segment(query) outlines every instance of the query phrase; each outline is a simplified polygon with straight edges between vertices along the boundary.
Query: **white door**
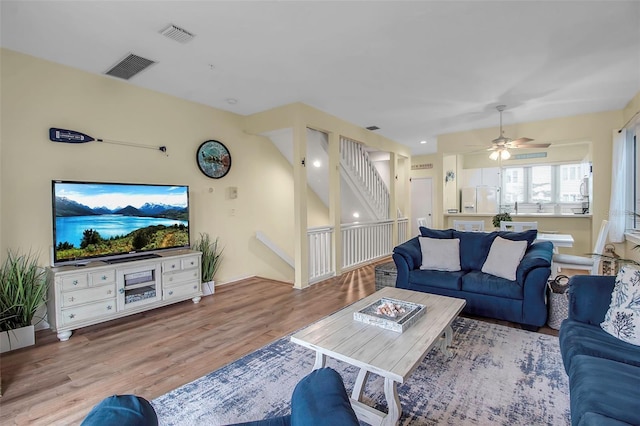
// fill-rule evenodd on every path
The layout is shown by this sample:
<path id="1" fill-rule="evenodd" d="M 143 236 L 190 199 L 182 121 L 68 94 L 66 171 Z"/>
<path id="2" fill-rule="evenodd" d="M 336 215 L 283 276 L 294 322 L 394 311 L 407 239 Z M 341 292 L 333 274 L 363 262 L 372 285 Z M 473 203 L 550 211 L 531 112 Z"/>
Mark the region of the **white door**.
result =
<path id="1" fill-rule="evenodd" d="M 426 218 L 427 227 L 432 227 L 433 199 L 432 178 L 411 178 L 411 213 L 412 223 L 410 227 L 413 236 L 420 234 L 417 220 L 419 218 Z"/>

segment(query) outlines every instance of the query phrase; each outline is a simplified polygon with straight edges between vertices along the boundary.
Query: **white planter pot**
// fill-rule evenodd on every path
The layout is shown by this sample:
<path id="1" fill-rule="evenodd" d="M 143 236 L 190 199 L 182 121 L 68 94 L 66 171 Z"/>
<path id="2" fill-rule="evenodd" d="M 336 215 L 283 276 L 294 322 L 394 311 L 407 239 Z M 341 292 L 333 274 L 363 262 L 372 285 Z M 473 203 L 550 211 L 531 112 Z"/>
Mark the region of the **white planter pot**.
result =
<path id="1" fill-rule="evenodd" d="M 206 296 L 214 294 L 215 290 L 215 281 L 211 280 L 213 281 L 203 282 L 202 285 L 203 296 Z"/>
<path id="2" fill-rule="evenodd" d="M 20 328 L 3 332 L 0 332 L 0 353 L 2 353 L 33 345 L 35 344 L 35 336 L 34 325 Z"/>

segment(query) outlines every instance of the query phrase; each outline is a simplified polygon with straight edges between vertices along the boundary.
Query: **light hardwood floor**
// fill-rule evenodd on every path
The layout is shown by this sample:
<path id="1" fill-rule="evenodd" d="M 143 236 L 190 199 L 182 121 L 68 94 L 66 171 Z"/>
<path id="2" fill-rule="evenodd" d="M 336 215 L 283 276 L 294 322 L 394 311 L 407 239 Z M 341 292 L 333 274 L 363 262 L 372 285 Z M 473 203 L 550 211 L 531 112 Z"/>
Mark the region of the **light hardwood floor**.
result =
<path id="1" fill-rule="evenodd" d="M 291 285 L 260 278 L 254 278 L 217 288 L 213 296 L 204 297 L 199 304 L 184 302 L 75 331 L 68 342 L 59 342 L 53 332 L 46 330 L 37 332 L 36 346 L 2 354 L 0 362 L 3 395 L 0 399 L 0 425 L 64 424 L 79 424 L 91 407 L 105 397 L 114 394 L 133 393 L 151 400 L 177 387 L 200 377 L 374 292 L 375 265 L 371 264 L 302 290 L 293 289 Z M 541 332 L 558 335 L 555 330 L 544 327 Z M 516 326 L 503 321 L 491 321 L 502 324 Z"/>

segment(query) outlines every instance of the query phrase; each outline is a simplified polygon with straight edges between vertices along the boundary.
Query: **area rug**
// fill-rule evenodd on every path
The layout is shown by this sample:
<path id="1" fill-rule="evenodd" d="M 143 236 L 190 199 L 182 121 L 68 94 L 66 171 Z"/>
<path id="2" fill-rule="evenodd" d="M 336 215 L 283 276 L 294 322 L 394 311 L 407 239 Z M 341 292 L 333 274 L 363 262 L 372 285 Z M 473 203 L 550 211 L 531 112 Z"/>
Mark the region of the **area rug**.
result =
<path id="1" fill-rule="evenodd" d="M 432 350 L 408 380 L 397 387 L 402 407 L 401 425 L 570 425 L 569 408 L 568 381 L 563 368 L 557 337 L 530 332 L 466 318 L 457 318 L 453 324 L 454 334 L 451 349 L 454 355 L 449 360 L 438 350 Z M 314 352 L 293 343 L 285 337 L 201 378 L 174 390 L 152 401 L 161 425 L 223 425 L 278 416 L 290 412 L 290 400 L 293 389 L 300 379 L 310 372 L 315 358 Z M 386 412 L 382 378 L 372 373 L 365 388 L 366 402 Z M 330 358 L 326 364 L 340 373 L 350 394 L 358 369 Z"/>

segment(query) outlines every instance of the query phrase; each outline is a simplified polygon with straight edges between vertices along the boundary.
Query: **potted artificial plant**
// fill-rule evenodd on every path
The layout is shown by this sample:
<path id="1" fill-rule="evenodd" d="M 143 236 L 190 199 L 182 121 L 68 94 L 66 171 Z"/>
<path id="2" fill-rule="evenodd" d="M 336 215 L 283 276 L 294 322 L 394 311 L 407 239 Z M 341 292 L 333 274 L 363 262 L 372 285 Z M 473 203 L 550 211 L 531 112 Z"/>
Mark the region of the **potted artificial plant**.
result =
<path id="1" fill-rule="evenodd" d="M 495 228 L 499 229 L 501 221 L 512 221 L 512 219 L 509 213 L 505 212 L 504 213 L 500 213 L 495 215 L 492 219 L 492 223 Z"/>
<path id="2" fill-rule="evenodd" d="M 46 303 L 47 287 L 44 270 L 37 265 L 37 256 L 30 254 L 22 255 L 9 251 L 6 259 L 0 268 L 0 352 L 4 352 L 35 344 L 35 336 L 33 320 L 38 309 Z"/>
<path id="3" fill-rule="evenodd" d="M 209 295 L 214 293 L 215 289 L 214 277 L 219 268 L 222 257 L 223 248 L 219 248 L 219 238 L 216 238 L 213 242 L 207 233 L 201 233 L 199 238 L 193 248 L 202 253 L 201 264 L 201 278 L 203 285 L 203 295 Z"/>

